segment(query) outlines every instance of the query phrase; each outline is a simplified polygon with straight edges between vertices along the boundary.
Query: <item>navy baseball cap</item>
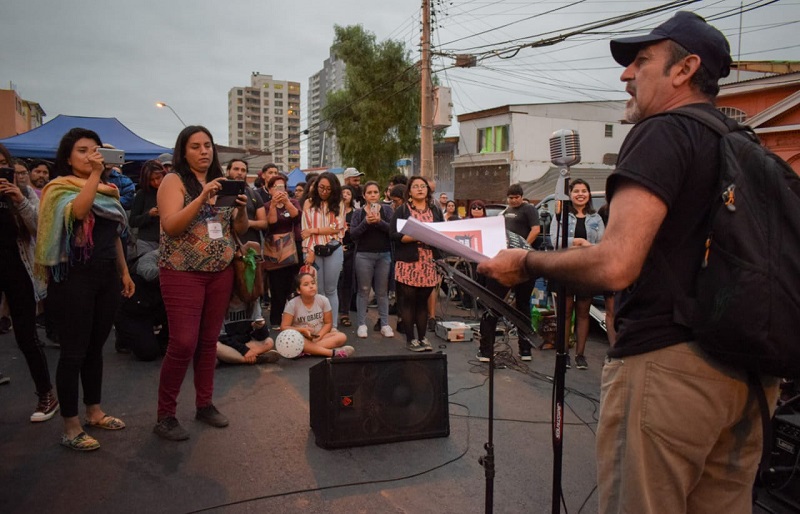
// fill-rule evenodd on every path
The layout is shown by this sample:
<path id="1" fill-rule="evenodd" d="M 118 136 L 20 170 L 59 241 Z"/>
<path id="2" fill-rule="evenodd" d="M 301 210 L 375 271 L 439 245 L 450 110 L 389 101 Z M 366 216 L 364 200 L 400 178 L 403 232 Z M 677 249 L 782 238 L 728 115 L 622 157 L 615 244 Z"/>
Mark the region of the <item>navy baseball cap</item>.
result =
<path id="1" fill-rule="evenodd" d="M 610 46 L 613 58 L 621 65 L 627 67 L 633 62 L 639 50 L 651 44 L 668 39 L 680 45 L 691 53 L 699 56 L 702 64 L 713 78 L 727 77 L 730 72 L 730 66 L 732 62 L 729 43 L 723 34 L 717 29 L 707 23 L 705 19 L 692 12 L 681 11 L 646 35 L 612 40 Z"/>

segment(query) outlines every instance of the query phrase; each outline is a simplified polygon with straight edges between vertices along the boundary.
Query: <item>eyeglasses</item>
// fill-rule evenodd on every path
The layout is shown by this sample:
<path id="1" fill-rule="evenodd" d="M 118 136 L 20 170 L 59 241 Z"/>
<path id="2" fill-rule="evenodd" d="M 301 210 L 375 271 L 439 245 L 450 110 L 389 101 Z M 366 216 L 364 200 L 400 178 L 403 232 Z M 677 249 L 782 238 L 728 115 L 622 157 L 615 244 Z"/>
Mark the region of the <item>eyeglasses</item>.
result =
<path id="1" fill-rule="evenodd" d="M 15 175 L 20 176 L 24 176 L 29 174 L 30 173 L 26 170 L 24 171 L 15 171 Z"/>
<path id="2" fill-rule="evenodd" d="M 424 184 L 418 183 L 413 185 L 409 188 L 414 189 L 427 189 L 427 186 Z"/>
<path id="3" fill-rule="evenodd" d="M 480 206 L 472 206 L 471 209 L 472 210 L 474 211 L 479 210 L 484 210 L 484 208 Z"/>
<path id="4" fill-rule="evenodd" d="M 331 191 L 331 187 L 325 186 L 317 186 L 317 190 L 323 192 L 329 192 Z"/>

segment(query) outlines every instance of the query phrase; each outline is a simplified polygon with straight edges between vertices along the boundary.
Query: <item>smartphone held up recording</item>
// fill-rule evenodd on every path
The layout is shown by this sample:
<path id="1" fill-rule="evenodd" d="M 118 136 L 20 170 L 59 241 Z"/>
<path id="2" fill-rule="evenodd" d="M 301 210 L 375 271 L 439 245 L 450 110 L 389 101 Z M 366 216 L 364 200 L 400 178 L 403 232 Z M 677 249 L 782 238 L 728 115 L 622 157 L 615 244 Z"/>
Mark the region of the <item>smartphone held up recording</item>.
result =
<path id="1" fill-rule="evenodd" d="M 232 207 L 236 205 L 235 202 L 238 196 L 244 194 L 246 185 L 245 182 L 237 180 L 224 180 L 220 182 L 221 188 L 217 194 L 216 206 L 221 207 Z"/>

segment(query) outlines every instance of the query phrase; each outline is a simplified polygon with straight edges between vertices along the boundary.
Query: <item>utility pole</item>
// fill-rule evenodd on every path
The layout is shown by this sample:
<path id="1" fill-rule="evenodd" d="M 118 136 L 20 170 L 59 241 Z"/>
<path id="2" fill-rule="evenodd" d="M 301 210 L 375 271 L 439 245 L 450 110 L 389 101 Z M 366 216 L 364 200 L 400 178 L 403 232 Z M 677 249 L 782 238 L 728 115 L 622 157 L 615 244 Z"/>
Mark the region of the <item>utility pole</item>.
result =
<path id="1" fill-rule="evenodd" d="M 434 178 L 433 154 L 433 108 L 430 45 L 431 27 L 431 11 L 430 0 L 423 0 L 421 50 L 421 98 L 420 133 L 420 173 L 424 178 Z"/>

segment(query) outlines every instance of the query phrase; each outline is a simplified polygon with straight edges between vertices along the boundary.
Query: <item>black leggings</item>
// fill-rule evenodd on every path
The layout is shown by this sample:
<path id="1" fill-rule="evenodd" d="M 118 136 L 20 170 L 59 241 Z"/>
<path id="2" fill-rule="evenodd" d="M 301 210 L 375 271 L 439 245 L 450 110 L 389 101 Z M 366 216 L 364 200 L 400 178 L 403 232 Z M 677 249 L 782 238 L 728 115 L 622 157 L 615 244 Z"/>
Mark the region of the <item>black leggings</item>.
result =
<path id="1" fill-rule="evenodd" d="M 403 321 L 405 329 L 405 333 L 407 342 L 411 342 L 414 338 L 414 324 L 417 328 L 417 339 L 422 340 L 426 336 L 428 315 L 427 305 L 428 299 L 434 287 L 416 287 L 405 284 L 398 281 L 396 284 L 396 291 L 398 298 L 403 298 L 398 303 L 400 317 Z"/>
<path id="2" fill-rule="evenodd" d="M 121 299 L 121 282 L 113 259 L 84 265 L 72 266 L 66 279 L 61 282 L 50 281 L 48 292 L 56 309 L 57 323 L 61 346 L 61 353 L 56 374 L 56 382 L 62 417 L 78 416 L 79 377 L 83 387 L 85 405 L 100 404 L 101 397 L 103 365 L 102 350 L 111 330 L 116 311 Z"/>
<path id="3" fill-rule="evenodd" d="M 295 265 L 278 269 L 267 272 L 269 278 L 270 306 L 269 323 L 273 326 L 281 326 L 282 316 L 288 298 L 293 291 L 293 284 L 295 276 L 298 274 L 299 266 Z"/>
<path id="4" fill-rule="evenodd" d="M 36 328 L 35 322 L 36 306 L 33 285 L 16 249 L 0 251 L 0 259 L 3 263 L 0 267 L 0 292 L 5 294 L 13 323 L 14 335 L 18 346 L 24 356 L 38 393 L 43 394 L 49 392 L 52 388 L 46 356 L 36 342 L 35 334 Z"/>

